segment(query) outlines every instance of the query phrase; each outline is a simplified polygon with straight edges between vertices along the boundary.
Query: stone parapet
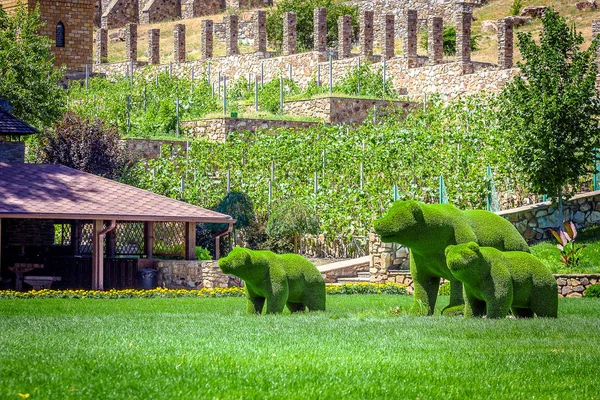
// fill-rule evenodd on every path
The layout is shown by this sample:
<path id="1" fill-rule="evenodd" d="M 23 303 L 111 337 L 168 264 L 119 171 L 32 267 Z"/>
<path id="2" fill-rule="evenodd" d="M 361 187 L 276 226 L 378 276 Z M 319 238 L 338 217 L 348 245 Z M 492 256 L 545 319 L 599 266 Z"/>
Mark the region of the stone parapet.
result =
<path id="1" fill-rule="evenodd" d="M 160 64 L 160 31 L 158 28 L 148 29 L 148 59 L 150 64 L 156 65 Z"/>
<path id="2" fill-rule="evenodd" d="M 98 64 L 106 63 L 108 59 L 108 30 L 105 28 L 99 28 L 96 32 L 96 58 L 95 62 Z"/>
<path id="3" fill-rule="evenodd" d="M 131 62 L 137 62 L 137 24 L 131 23 L 126 24 L 125 42 L 126 40 L 126 61 Z"/>
<path id="4" fill-rule="evenodd" d="M 296 20 L 296 14 L 293 12 L 286 12 L 283 16 L 283 46 L 282 44 L 283 55 L 286 56 L 292 55 L 297 53 L 297 43 Z"/>
<path id="5" fill-rule="evenodd" d="M 226 28 L 226 56 L 239 55 L 238 42 L 238 16 L 234 14 L 224 16 L 224 20 Z"/>
<path id="6" fill-rule="evenodd" d="M 186 61 L 186 28 L 185 24 L 176 24 L 174 27 L 174 61 L 178 63 Z"/>
<path id="7" fill-rule="evenodd" d="M 324 52 L 327 50 L 327 9 L 323 7 L 321 8 L 315 8 L 313 15 L 314 43 L 314 47 L 313 45 L 315 51 Z"/>
<path id="8" fill-rule="evenodd" d="M 428 34 L 428 49 L 429 63 L 432 65 L 441 64 L 443 60 L 443 21 L 442 17 L 435 16 L 430 19 Z"/>
<path id="9" fill-rule="evenodd" d="M 418 17 L 417 10 L 406 10 L 406 27 L 405 34 L 403 42 L 403 54 L 409 68 L 413 68 L 417 66 L 417 31 Z"/>
<path id="10" fill-rule="evenodd" d="M 513 20 L 509 18 L 506 18 L 498 20 L 498 65 L 503 68 L 513 68 L 513 48 L 514 44 L 513 33 Z"/>
<path id="11" fill-rule="evenodd" d="M 201 24 L 201 56 L 203 60 L 211 59 L 213 56 L 213 20 L 203 20 Z"/>
<path id="12" fill-rule="evenodd" d="M 171 289 L 178 289 L 182 288 L 189 289 L 240 287 L 243 286 L 243 282 L 238 278 L 234 276 L 225 274 L 219 269 L 217 261 L 212 260 L 206 261 L 170 260 L 162 260 L 157 262 L 158 276 L 158 282 L 159 286 Z"/>
<path id="13" fill-rule="evenodd" d="M 352 17 L 349 15 L 345 15 L 338 18 L 338 58 L 341 59 L 350 57 L 351 53 L 352 22 Z"/>
<path id="14" fill-rule="evenodd" d="M 384 34 L 382 46 L 382 54 L 384 58 L 389 60 L 395 56 L 395 28 L 394 26 L 395 22 L 395 18 L 393 14 L 385 14 L 383 21 L 385 27 L 384 30 Z"/>
<path id="15" fill-rule="evenodd" d="M 359 36 L 360 44 L 360 49 L 361 55 L 365 57 L 370 60 L 373 54 L 373 49 L 374 19 L 374 15 L 373 11 L 363 11 L 360 15 L 360 32 Z"/>

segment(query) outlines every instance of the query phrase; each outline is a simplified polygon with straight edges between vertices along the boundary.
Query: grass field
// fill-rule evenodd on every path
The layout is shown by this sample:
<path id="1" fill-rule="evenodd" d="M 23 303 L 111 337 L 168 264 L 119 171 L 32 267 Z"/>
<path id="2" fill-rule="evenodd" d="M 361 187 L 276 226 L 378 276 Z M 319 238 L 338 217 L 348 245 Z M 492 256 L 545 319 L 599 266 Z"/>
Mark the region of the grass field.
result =
<path id="1" fill-rule="evenodd" d="M 68 300 L 0 300 L 0 399 L 63 399 L 237 399 L 325 399 L 389 398 L 394 399 L 490 399 L 557 398 L 600 399 L 599 353 L 600 333 L 600 299 L 561 299 L 559 307 L 559 318 L 555 320 L 466 320 L 460 317 L 415 317 L 392 312 L 396 307 L 407 308 L 413 300 L 410 296 L 348 295 L 328 297 L 328 312 L 275 316 L 254 316 L 244 314 L 244 298 L 184 299 Z M 448 302 L 442 297 L 439 307 Z"/>

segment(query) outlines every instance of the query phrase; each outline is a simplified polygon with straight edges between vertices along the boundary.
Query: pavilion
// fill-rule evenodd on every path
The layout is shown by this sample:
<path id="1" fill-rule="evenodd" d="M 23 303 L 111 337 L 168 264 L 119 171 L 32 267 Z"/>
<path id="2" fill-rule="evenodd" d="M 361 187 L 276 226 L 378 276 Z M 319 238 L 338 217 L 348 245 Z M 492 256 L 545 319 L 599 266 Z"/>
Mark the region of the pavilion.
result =
<path id="1" fill-rule="evenodd" d="M 60 277 L 59 287 L 101 289 L 135 287 L 135 274 L 142 260 L 155 257 L 195 259 L 196 235 L 196 223 L 223 223 L 227 228 L 216 235 L 216 260 L 219 256 L 219 237 L 231 231 L 235 220 L 229 216 L 159 195 L 98 176 L 59 165 L 12 163 L 0 163 L 0 277 L 12 276 L 11 272 Z"/>

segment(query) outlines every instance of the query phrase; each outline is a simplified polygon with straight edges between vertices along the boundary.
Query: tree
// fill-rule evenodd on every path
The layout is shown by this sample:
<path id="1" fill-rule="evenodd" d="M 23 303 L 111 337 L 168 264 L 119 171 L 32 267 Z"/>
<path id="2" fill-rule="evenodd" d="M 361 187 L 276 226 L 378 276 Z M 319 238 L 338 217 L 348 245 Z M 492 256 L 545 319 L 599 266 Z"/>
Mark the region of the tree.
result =
<path id="1" fill-rule="evenodd" d="M 307 234 L 317 234 L 319 229 L 319 222 L 314 210 L 310 208 L 307 204 L 297 200 L 290 199 L 281 203 L 274 209 L 269 218 L 266 229 L 266 233 L 271 237 L 285 237 L 291 239 L 294 245 L 294 252 L 298 253 L 300 235 Z"/>
<path id="2" fill-rule="evenodd" d="M 359 28 L 358 19 L 358 7 L 347 5 L 340 0 L 308 0 L 304 1 L 290 0 L 281 0 L 269 12 L 267 18 L 267 38 L 269 42 L 274 43 L 280 48 L 282 43 L 283 33 L 283 14 L 286 12 L 292 12 L 296 13 L 297 44 L 300 51 L 307 51 L 313 49 L 314 32 L 313 17 L 315 8 L 323 7 L 327 8 L 327 42 L 328 46 L 333 47 L 337 44 L 338 38 L 338 17 L 345 15 L 352 15 L 353 36 L 357 37 Z"/>
<path id="3" fill-rule="evenodd" d="M 600 132 L 597 118 L 600 113 L 600 105 L 595 87 L 597 67 L 595 61 L 599 40 L 595 39 L 586 51 L 579 48 L 584 38 L 573 27 L 569 28 L 565 19 L 549 7 L 542 18 L 543 30 L 538 45 L 530 33 L 518 33 L 518 44 L 524 62 L 518 63 L 521 73 L 505 86 L 500 96 L 499 108 L 502 127 L 514 144 L 513 159 L 517 172 L 522 174 L 534 192 L 540 195 L 549 195 L 557 200 L 562 212 L 562 200 L 568 186 L 576 184 L 579 177 L 592 171 L 594 160 L 594 149 L 597 145 Z"/>
<path id="4" fill-rule="evenodd" d="M 47 129 L 42 133 L 35 152 L 37 161 L 43 163 L 61 164 L 79 170 L 113 179 L 118 177 L 132 162 L 131 158 L 121 143 L 121 139 L 115 127 L 106 128 L 100 119 L 90 120 L 81 117 L 69 112 L 51 129 Z"/>
<path id="5" fill-rule="evenodd" d="M 19 4 L 13 13 L 8 14 L 0 8 L 0 97 L 9 102 L 12 109 L 13 114 L 39 129 L 50 126 L 63 115 L 66 95 L 58 83 L 64 73 L 54 68 L 54 56 L 50 49 L 50 40 L 46 37 L 37 34 L 42 26 L 38 7 L 29 14 L 25 5 Z"/>

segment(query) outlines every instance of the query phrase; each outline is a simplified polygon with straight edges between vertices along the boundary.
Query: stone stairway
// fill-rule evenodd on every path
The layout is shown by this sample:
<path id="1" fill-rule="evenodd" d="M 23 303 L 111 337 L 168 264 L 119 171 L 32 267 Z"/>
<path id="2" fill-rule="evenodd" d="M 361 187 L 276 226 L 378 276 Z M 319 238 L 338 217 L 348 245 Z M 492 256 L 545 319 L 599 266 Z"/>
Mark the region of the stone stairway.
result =
<path id="1" fill-rule="evenodd" d="M 358 258 L 340 261 L 323 265 L 318 267 L 325 280 L 326 283 L 340 283 L 369 282 L 370 278 L 369 266 L 370 262 L 370 256 L 366 256 Z"/>

